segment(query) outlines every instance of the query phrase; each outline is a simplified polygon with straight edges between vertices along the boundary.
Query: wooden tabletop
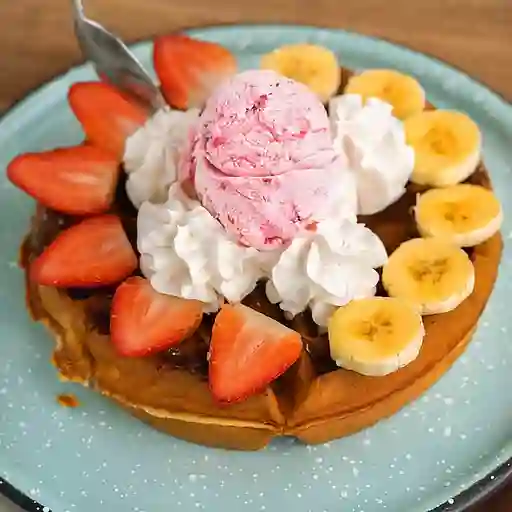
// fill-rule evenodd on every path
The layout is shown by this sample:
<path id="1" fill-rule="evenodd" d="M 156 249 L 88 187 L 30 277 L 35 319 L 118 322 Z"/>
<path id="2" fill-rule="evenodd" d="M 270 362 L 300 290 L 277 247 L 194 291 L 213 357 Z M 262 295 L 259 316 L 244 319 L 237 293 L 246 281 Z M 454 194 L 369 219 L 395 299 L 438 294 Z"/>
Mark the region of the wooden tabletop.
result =
<path id="1" fill-rule="evenodd" d="M 224 0 L 85 0 L 88 14 L 106 25 L 127 41 L 133 41 L 180 28 L 200 25 L 245 22 L 283 22 L 338 27 L 388 39 L 442 59 L 458 67 L 512 101 L 512 6 L 508 0 Z M 37 85 L 79 61 L 80 57 L 70 21 L 69 0 L 0 0 L 0 112 Z M 510 512 L 512 508 L 512 485 L 485 504 L 475 508 L 476 512 Z"/>

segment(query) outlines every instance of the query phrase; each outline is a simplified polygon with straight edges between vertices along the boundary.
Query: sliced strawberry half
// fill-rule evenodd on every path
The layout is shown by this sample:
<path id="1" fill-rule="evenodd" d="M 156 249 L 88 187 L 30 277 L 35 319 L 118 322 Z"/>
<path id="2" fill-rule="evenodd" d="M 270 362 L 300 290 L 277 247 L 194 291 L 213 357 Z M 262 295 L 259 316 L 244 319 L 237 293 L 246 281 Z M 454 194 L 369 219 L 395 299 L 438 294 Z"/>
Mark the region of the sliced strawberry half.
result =
<path id="1" fill-rule="evenodd" d="M 72 85 L 69 90 L 68 99 L 71 108 L 81 124 L 89 141 L 94 145 L 110 152 L 118 158 L 122 157 L 126 139 L 138 129 L 148 119 L 148 112 L 112 86 L 103 82 L 80 82 Z"/>
<path id="2" fill-rule="evenodd" d="M 183 34 L 173 34 L 159 37 L 155 40 L 153 57 L 155 69 L 161 83 L 162 92 L 167 102 L 175 108 L 184 109 L 202 106 L 209 95 L 216 86 L 227 77 L 236 72 L 236 59 L 230 51 L 219 44 L 195 39 Z"/>
<path id="3" fill-rule="evenodd" d="M 7 169 L 7 175 L 11 182 L 49 208 L 62 212 L 74 215 L 80 215 L 102 213 L 109 208 L 113 200 L 119 174 L 119 167 L 117 159 L 104 150 L 87 145 L 82 145 L 44 152 L 23 154 L 15 158 L 9 165 Z"/>
<path id="4" fill-rule="evenodd" d="M 120 282 L 133 272 L 138 266 L 138 259 L 125 233 L 119 217 L 112 215 L 102 215 L 86 219 L 60 233 L 57 237 L 31 265 L 30 270 L 30 279 L 39 284 L 60 287 L 95 287 L 113 284 Z"/>
<path id="5" fill-rule="evenodd" d="M 202 319 L 202 304 L 198 301 L 184 299 L 159 293 L 153 289 L 149 281 L 141 277 L 131 277 L 119 286 L 114 296 L 111 313 L 111 338 L 117 350 L 121 355 L 134 357 L 147 355 L 176 345 L 191 335 L 198 327 Z"/>
<path id="6" fill-rule="evenodd" d="M 301 336 L 296 332 L 274 320 L 248 307 L 240 305 L 224 305 L 216 318 L 213 329 L 210 348 L 209 371 L 209 380 L 212 393 L 219 402 L 230 403 L 239 402 L 260 391 L 282 374 L 299 358 L 302 348 Z"/>

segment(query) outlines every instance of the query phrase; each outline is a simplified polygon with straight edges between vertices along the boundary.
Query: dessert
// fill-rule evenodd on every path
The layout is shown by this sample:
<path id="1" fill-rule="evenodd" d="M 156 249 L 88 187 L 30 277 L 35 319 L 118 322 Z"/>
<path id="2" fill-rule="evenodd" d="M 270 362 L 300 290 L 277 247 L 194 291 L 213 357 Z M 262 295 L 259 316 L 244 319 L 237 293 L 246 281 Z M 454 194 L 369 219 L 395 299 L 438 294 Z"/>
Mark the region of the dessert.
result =
<path id="1" fill-rule="evenodd" d="M 73 84 L 68 99 L 87 136 L 77 147 L 19 156 L 8 167 L 8 178 L 39 202 L 22 250 L 29 306 L 34 318 L 45 323 L 57 340 L 53 361 L 63 378 L 81 382 L 115 400 L 138 418 L 174 436 L 207 445 L 249 450 L 262 448 L 274 438 L 286 434 L 307 443 L 319 443 L 353 433 L 392 414 L 419 395 L 447 370 L 468 344 L 493 287 L 501 256 L 501 209 L 492 191 L 489 176 L 480 159 L 480 136 L 466 116 L 425 108 L 423 89 L 413 78 L 382 69 L 372 87 L 370 71 L 355 76 L 347 69 L 338 70 L 339 91 L 331 84 L 332 53 L 315 47 L 287 47 L 262 58 L 262 69 L 236 73 L 233 56 L 224 47 L 175 34 L 155 41 L 154 61 L 169 107 L 153 114 L 103 82 Z M 310 79 L 316 67 L 326 70 L 325 84 Z M 467 206 L 477 199 L 477 216 Z"/>

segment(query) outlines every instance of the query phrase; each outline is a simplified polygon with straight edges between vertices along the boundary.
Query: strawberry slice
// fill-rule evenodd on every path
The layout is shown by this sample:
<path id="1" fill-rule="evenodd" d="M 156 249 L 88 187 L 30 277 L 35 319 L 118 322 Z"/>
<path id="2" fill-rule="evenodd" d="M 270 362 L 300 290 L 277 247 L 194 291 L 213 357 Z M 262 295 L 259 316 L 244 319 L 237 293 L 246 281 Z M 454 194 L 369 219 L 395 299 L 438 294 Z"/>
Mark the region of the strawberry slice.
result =
<path id="1" fill-rule="evenodd" d="M 198 40 L 183 34 L 173 34 L 155 38 L 153 59 L 155 69 L 161 83 L 162 92 L 167 102 L 172 106 L 179 109 L 184 109 L 202 106 L 209 95 L 216 86 L 227 77 L 236 72 L 236 60 L 232 53 L 227 49 L 216 43 Z"/>
<path id="2" fill-rule="evenodd" d="M 262 390 L 270 383 L 285 372 L 300 356 L 302 348 L 301 336 L 296 332 L 274 320 L 246 306 L 240 304 L 236 305 L 224 305 L 216 318 L 213 329 L 210 347 L 209 370 L 209 380 L 212 393 L 219 402 L 232 403 L 241 401 Z"/>
<path id="3" fill-rule="evenodd" d="M 68 100 L 72 110 L 80 122 L 86 134 L 88 140 L 94 145 L 110 152 L 118 158 L 122 158 L 126 139 L 142 125 L 148 119 L 148 112 L 112 86 L 103 82 L 82 82 L 71 85 L 68 94 Z"/>
<path id="4" fill-rule="evenodd" d="M 55 210 L 73 215 L 80 215 L 102 213 L 109 208 L 113 200 L 119 174 L 119 166 L 117 160 L 104 150 L 87 145 L 78 146 L 37 153 L 29 153 L 21 155 L 12 160 L 7 169 L 7 176 L 14 184 L 44 205 Z"/>
<path id="5" fill-rule="evenodd" d="M 111 313 L 111 338 L 119 354 L 131 357 L 143 356 L 175 346 L 188 337 L 196 330 L 202 319 L 202 303 L 195 300 L 189 300 L 159 293 L 153 289 L 149 281 L 141 277 L 131 277 L 119 286 L 114 296 Z"/>
<path id="6" fill-rule="evenodd" d="M 95 287 L 117 283 L 121 281 L 133 272 L 138 267 L 138 259 L 125 233 L 119 217 L 108 214 L 86 219 L 60 233 L 57 237 L 31 265 L 30 270 L 30 279 L 39 284 L 60 287 Z"/>

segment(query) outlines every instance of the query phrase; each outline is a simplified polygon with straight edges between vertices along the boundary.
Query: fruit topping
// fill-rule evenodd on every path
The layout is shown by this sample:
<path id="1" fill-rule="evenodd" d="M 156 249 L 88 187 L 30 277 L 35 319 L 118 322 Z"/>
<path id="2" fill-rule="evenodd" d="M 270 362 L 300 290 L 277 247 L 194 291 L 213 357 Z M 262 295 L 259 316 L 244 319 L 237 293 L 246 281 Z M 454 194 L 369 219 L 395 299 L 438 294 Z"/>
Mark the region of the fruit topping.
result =
<path id="1" fill-rule="evenodd" d="M 337 91 L 340 84 L 340 69 L 336 55 L 326 47 L 310 44 L 293 44 L 283 46 L 263 56 L 261 60 L 261 68 L 266 69 L 271 69 L 280 74 L 304 84 L 317 94 L 320 100 L 325 104 Z"/>
<path id="2" fill-rule="evenodd" d="M 138 267 L 138 259 L 125 233 L 120 220 L 117 216 L 108 214 L 86 219 L 75 225 L 61 232 L 55 239 L 31 265 L 30 270 L 30 279 L 42 285 L 61 287 L 95 287 L 108 285 L 120 282 L 132 273 Z"/>
<path id="3" fill-rule="evenodd" d="M 118 287 L 113 299 L 111 314 L 111 339 L 120 355 L 134 357 L 147 355 L 156 352 L 175 346 L 193 334 L 201 322 L 202 316 L 202 303 L 198 301 L 185 299 L 159 293 L 153 289 L 149 281 L 141 277 L 130 277 Z"/>
<path id="4" fill-rule="evenodd" d="M 71 108 L 81 124 L 89 141 L 94 145 L 108 151 L 118 158 L 122 157 L 126 139 L 145 123 L 148 117 L 148 112 L 132 100 L 109 84 L 102 82 L 80 82 L 72 85 L 69 90 L 68 99 Z"/>
<path id="5" fill-rule="evenodd" d="M 160 81 L 162 92 L 167 102 L 173 107 L 184 110 L 193 107 L 201 107 L 214 88 L 226 78 L 236 72 L 236 60 L 232 53 L 227 49 L 216 43 L 194 39 L 184 34 L 172 34 L 156 38 L 154 44 L 154 66 Z"/>
<path id="6" fill-rule="evenodd" d="M 212 393 L 220 403 L 232 403 L 241 401 L 260 391 L 285 372 L 299 357 L 302 350 L 302 341 L 298 333 L 270 318 L 241 304 L 235 305 L 224 305 L 217 316 L 213 328 L 210 348 L 209 369 L 209 380 Z"/>
<path id="7" fill-rule="evenodd" d="M 420 113 L 425 107 L 425 94 L 423 88 L 413 77 L 406 75 L 394 70 L 380 69 L 372 69 L 353 76 L 350 79 L 344 91 L 347 94 L 357 94 L 362 96 L 364 100 L 372 97 L 380 99 L 392 105 L 393 108 L 392 114 L 400 119 L 405 119 L 413 115 Z"/>
<path id="8" fill-rule="evenodd" d="M 475 170 L 480 159 L 481 147 L 481 135 L 478 125 L 464 113 L 446 110 L 434 110 L 423 112 L 407 119 L 404 124 L 407 142 L 415 151 L 415 163 L 411 181 L 419 185 L 428 185 L 434 187 L 444 187 L 459 183 L 467 179 Z"/>
<path id="9" fill-rule="evenodd" d="M 386 297 L 372 297 L 352 301 L 337 310 L 331 318 L 328 327 L 331 356 L 339 366 L 369 376 L 384 376 L 408 364 L 418 356 L 425 332 L 421 316 L 411 305 L 401 299 Z"/>
<path id="10" fill-rule="evenodd" d="M 475 274 L 473 265 L 468 256 L 463 250 L 445 241 L 434 238 L 414 238 L 403 243 L 390 255 L 388 262 L 384 265 L 382 276 L 383 285 L 390 296 L 400 298 L 412 304 L 423 315 L 448 312 L 454 309 L 473 292 L 475 280 Z"/>
<path id="11" fill-rule="evenodd" d="M 12 160 L 7 169 L 7 176 L 16 186 L 23 190 L 44 205 L 54 210 L 73 215 L 82 215 L 102 213 L 108 210 L 113 200 L 119 173 L 119 166 L 117 160 L 110 154 L 101 149 L 88 145 L 81 145 L 73 147 L 63 148 L 44 152 L 23 154 Z"/>
<path id="12" fill-rule="evenodd" d="M 468 184 L 459 184 L 450 187 L 430 190 L 420 196 L 415 207 L 415 216 L 419 231 L 423 237 L 434 237 L 441 238 L 460 247 L 471 247 L 479 244 L 490 238 L 500 229 L 503 219 L 503 213 L 500 203 L 492 191 L 480 186 Z"/>

